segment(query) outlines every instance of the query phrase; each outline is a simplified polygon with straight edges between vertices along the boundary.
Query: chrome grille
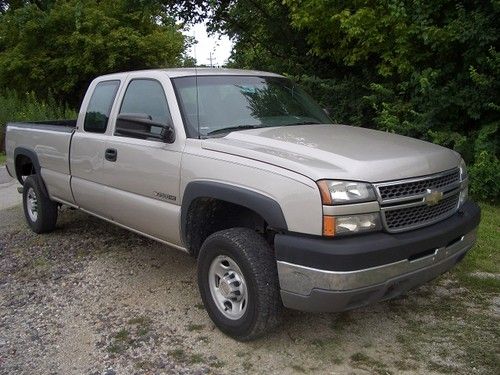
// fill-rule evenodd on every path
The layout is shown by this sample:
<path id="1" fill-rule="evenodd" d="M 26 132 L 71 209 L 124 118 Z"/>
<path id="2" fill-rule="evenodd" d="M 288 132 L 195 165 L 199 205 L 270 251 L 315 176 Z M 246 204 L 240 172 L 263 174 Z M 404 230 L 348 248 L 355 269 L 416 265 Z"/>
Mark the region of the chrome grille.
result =
<path id="1" fill-rule="evenodd" d="M 460 177 L 459 170 L 457 169 L 425 177 L 375 184 L 376 189 L 381 207 L 382 220 L 386 231 L 394 233 L 401 232 L 414 229 L 435 223 L 452 215 L 458 209 L 458 205 L 460 194 Z M 430 190 L 434 192 L 443 192 L 443 198 L 436 204 L 430 205 L 425 202 L 425 198 L 429 194 Z"/>
<path id="2" fill-rule="evenodd" d="M 433 189 L 442 190 L 450 185 L 459 183 L 459 170 L 454 170 L 437 177 L 429 177 L 417 180 L 413 180 L 408 182 L 403 182 L 395 184 L 381 185 L 378 188 L 380 196 L 383 201 L 387 200 L 419 195 L 425 193 L 427 189 Z"/>
<path id="3" fill-rule="evenodd" d="M 433 206 L 422 205 L 399 209 L 389 210 L 385 211 L 385 223 L 388 230 L 398 230 L 402 228 L 404 229 L 419 226 L 423 226 L 427 224 L 435 222 L 445 218 L 453 213 L 457 207 L 459 199 L 459 193 L 455 193 L 455 194 L 444 199 L 437 204 Z"/>

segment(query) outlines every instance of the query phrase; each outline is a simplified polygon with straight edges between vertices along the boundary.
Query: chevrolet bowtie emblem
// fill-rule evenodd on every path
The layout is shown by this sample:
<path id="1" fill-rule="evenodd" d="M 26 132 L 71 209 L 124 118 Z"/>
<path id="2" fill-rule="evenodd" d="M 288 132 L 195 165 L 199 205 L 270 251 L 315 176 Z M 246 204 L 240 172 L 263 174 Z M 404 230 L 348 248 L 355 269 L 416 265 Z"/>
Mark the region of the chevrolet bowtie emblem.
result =
<path id="1" fill-rule="evenodd" d="M 428 206 L 432 206 L 438 204 L 441 200 L 443 197 L 443 192 L 437 191 L 435 191 L 431 189 L 427 189 L 426 191 L 426 195 L 424 197 L 424 201 Z"/>

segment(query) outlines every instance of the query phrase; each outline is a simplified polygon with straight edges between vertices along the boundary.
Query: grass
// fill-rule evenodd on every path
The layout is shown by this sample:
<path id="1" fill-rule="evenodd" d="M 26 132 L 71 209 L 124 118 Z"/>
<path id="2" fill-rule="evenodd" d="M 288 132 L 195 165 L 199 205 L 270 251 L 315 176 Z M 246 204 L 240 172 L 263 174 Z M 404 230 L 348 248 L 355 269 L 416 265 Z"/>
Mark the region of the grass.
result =
<path id="1" fill-rule="evenodd" d="M 175 360 L 180 361 L 185 361 L 186 357 L 186 355 L 185 351 L 181 348 L 177 348 L 169 351 L 168 354 L 171 357 Z"/>
<path id="2" fill-rule="evenodd" d="M 203 355 L 197 353 L 189 354 L 182 348 L 176 348 L 168 352 L 168 355 L 175 360 L 181 362 L 193 365 L 193 364 L 197 364 L 204 363 L 207 361 Z M 217 361 L 211 364 L 212 367 L 221 367 L 224 365 Z"/>
<path id="3" fill-rule="evenodd" d="M 107 348 L 108 352 L 112 354 L 119 354 L 124 352 L 131 347 L 137 347 L 140 343 L 148 340 L 151 329 L 152 320 L 146 317 L 140 316 L 139 317 L 133 318 L 128 321 L 128 328 L 122 328 L 111 337 L 111 341 Z"/>
<path id="4" fill-rule="evenodd" d="M 500 206 L 495 206 L 483 203 L 481 204 L 482 214 L 481 222 L 478 233 L 478 241 L 474 248 L 467 255 L 464 260 L 456 267 L 452 273 L 459 279 L 460 284 L 478 292 L 494 292 L 500 290 L 500 252 L 498 251 L 500 248 Z"/>
<path id="5" fill-rule="evenodd" d="M 130 337 L 130 333 L 127 329 L 122 329 L 119 331 L 114 335 L 113 335 L 111 344 L 107 347 L 108 352 L 114 354 L 118 354 L 123 352 L 132 344 L 132 340 Z"/>
<path id="6" fill-rule="evenodd" d="M 6 162 L 6 154 L 4 152 L 0 152 L 0 165 L 4 165 Z"/>

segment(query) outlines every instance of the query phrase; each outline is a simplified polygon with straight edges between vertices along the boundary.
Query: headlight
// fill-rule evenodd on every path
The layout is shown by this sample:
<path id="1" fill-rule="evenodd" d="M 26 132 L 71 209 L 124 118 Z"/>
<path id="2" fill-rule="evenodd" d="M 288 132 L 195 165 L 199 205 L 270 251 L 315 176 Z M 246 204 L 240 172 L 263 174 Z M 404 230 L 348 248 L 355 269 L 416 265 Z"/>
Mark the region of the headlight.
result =
<path id="1" fill-rule="evenodd" d="M 319 188 L 323 205 L 333 205 L 352 204 L 377 200 L 375 191 L 372 185 L 368 183 L 349 181 L 327 180 L 321 180 L 317 182 Z M 330 237 L 341 235 L 362 233 L 372 231 L 378 231 L 382 229 L 380 215 L 377 211 L 371 213 L 355 214 L 347 215 L 343 214 L 332 216 L 329 214 L 324 214 L 323 219 L 323 235 Z"/>
<path id="2" fill-rule="evenodd" d="M 461 182 L 465 181 L 468 177 L 467 173 L 467 169 L 465 161 L 462 159 L 461 159 L 459 167 L 460 173 L 460 180 Z"/>
<path id="3" fill-rule="evenodd" d="M 377 231 L 381 229 L 380 213 L 367 213 L 369 214 L 364 214 L 344 216 L 324 216 L 323 234 L 326 236 L 331 236 L 362 233 L 372 231 Z"/>
<path id="4" fill-rule="evenodd" d="M 466 165 L 464 160 L 462 159 L 461 159 L 459 168 L 460 172 L 460 180 L 461 184 L 460 188 L 459 207 L 460 207 L 464 204 L 467 199 L 468 195 L 468 177 Z"/>
<path id="5" fill-rule="evenodd" d="M 371 184 L 359 182 L 328 180 L 322 180 L 317 182 L 321 195 L 322 201 L 324 205 L 332 205 L 363 202 L 376 200 L 375 192 Z"/>

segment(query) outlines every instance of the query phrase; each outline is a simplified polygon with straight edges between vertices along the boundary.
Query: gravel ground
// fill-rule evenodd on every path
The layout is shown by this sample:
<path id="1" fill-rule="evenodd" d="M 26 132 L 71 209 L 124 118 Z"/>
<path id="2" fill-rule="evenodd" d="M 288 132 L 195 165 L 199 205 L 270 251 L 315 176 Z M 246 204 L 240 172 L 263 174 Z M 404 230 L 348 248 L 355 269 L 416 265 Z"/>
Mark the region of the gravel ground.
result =
<path id="1" fill-rule="evenodd" d="M 21 200 L 20 195 L 17 191 L 18 182 L 8 175 L 6 168 L 4 166 L 0 166 L 0 210 L 6 209 L 20 204 Z"/>
<path id="2" fill-rule="evenodd" d="M 480 374 L 499 373 L 499 294 L 477 295 L 462 288 L 448 275 L 406 297 L 342 314 L 310 314 L 286 311 L 282 327 L 266 337 L 250 343 L 239 343 L 221 334 L 210 321 L 202 305 L 197 289 L 195 260 L 183 253 L 136 235 L 75 210 L 63 209 L 60 213 L 57 230 L 49 235 L 34 235 L 24 222 L 21 206 L 0 211 L 0 374 L 133 374 L 326 373 L 330 374 L 447 373 Z"/>

